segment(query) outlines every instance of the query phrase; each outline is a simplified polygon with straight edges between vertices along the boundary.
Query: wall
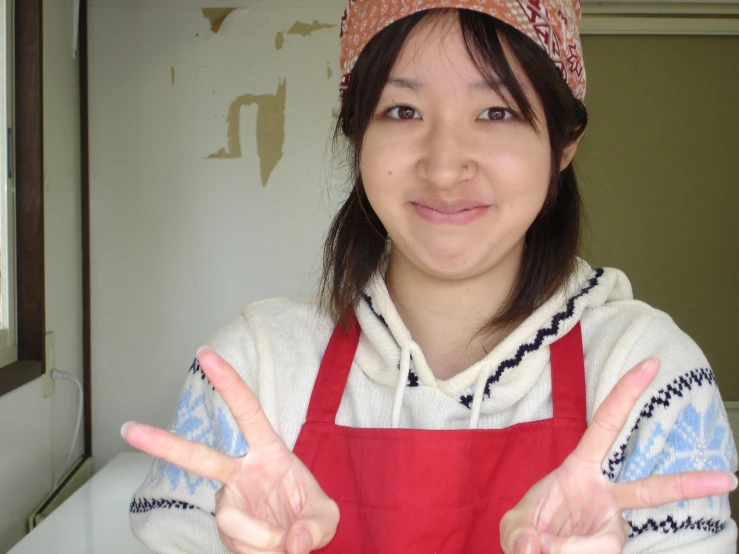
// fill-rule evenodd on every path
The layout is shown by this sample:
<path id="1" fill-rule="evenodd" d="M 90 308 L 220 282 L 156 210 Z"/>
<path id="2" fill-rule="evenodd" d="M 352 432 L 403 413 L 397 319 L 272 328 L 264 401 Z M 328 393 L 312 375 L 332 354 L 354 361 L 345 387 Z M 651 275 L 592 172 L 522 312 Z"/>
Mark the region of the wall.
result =
<path id="1" fill-rule="evenodd" d="M 71 1 L 45 0 L 43 7 L 43 45 L 45 204 L 44 218 L 45 232 L 46 310 L 46 330 L 56 332 L 56 367 L 82 378 L 82 337 L 80 155 L 78 63 L 72 58 L 72 14 Z M 44 399 L 42 379 L 38 379 L 0 398 L 0 421 L 7 422 L 0 432 L 0 476 L 0 552 L 4 552 L 24 535 L 26 517 L 49 492 L 53 481 L 61 470 L 73 435 L 78 403 L 77 388 L 71 382 L 57 382 L 55 395 Z M 77 456 L 82 455 L 83 445 L 80 437 L 74 450 Z"/>
<path id="2" fill-rule="evenodd" d="M 119 435 L 120 425 L 130 419 L 166 426 L 197 348 L 221 325 L 239 313 L 248 302 L 271 296 L 306 298 L 312 294 L 319 267 L 320 242 L 341 189 L 330 179 L 331 168 L 328 135 L 338 97 L 338 27 L 343 7 L 343 0 L 323 3 L 323 8 L 301 8 L 303 2 L 250 2 L 252 9 L 233 11 L 218 28 L 219 14 L 196 7 L 179 7 L 177 2 L 129 5 L 108 0 L 91 2 L 89 12 L 90 39 L 91 225 L 93 448 L 98 466 L 126 447 Z"/>
<path id="3" fill-rule="evenodd" d="M 739 382 L 733 336 L 737 328 L 734 315 L 739 311 L 739 290 L 736 285 L 739 272 L 739 189 L 736 178 L 739 173 L 739 105 L 736 100 L 739 87 L 739 37 L 623 37 L 587 36 L 583 44 L 588 70 L 588 91 L 586 100 L 592 120 L 576 159 L 582 190 L 590 215 L 590 234 L 587 246 L 588 258 L 595 264 L 622 268 L 631 279 L 635 296 L 669 313 L 707 354 L 725 400 L 739 400 Z"/>

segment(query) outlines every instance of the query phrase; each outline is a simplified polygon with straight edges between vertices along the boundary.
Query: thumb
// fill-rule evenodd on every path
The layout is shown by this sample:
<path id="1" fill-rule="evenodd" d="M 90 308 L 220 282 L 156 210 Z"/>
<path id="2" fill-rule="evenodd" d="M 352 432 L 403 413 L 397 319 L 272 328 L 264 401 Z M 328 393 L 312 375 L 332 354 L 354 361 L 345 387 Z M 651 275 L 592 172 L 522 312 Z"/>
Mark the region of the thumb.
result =
<path id="1" fill-rule="evenodd" d="M 304 528 L 297 525 L 301 522 L 296 522 L 290 529 L 287 534 L 285 544 L 286 551 L 290 554 L 309 554 L 312 549 L 310 533 Z"/>
<path id="2" fill-rule="evenodd" d="M 288 531 L 285 543 L 286 551 L 290 554 L 307 554 L 312 551 L 326 546 L 334 537 L 339 521 L 339 510 L 336 503 L 327 498 L 325 502 L 312 509 L 306 506 L 298 518 L 292 525 Z"/>
<path id="3" fill-rule="evenodd" d="M 513 554 L 545 554 L 540 547 L 540 540 L 535 530 L 531 529 L 527 529 L 515 542 L 515 546 Z"/>
<path id="4" fill-rule="evenodd" d="M 505 554 L 547 554 L 548 550 L 543 550 L 540 539 L 539 534 L 536 529 L 527 519 L 522 511 L 514 509 L 506 513 L 502 519 L 500 525 L 500 544 Z"/>

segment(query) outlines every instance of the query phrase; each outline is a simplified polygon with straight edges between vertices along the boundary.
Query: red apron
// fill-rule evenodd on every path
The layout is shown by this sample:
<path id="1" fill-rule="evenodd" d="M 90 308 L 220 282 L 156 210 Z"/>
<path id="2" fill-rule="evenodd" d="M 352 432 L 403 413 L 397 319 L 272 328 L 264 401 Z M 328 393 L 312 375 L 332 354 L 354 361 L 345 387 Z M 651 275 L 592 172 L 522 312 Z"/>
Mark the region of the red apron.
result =
<path id="1" fill-rule="evenodd" d="M 328 496 L 338 503 L 340 520 L 334 540 L 319 552 L 328 554 L 375 553 L 387 554 L 404 553 L 500 553 L 499 524 L 504 513 L 515 505 L 534 484 L 561 464 L 578 443 L 586 428 L 584 368 L 580 323 L 550 347 L 553 396 L 553 419 L 519 424 L 501 430 L 433 430 L 354 428 L 336 425 L 335 420 L 361 333 L 355 319 L 345 333 L 338 326 L 332 335 L 320 367 L 305 420 L 293 451 L 312 472 Z"/>

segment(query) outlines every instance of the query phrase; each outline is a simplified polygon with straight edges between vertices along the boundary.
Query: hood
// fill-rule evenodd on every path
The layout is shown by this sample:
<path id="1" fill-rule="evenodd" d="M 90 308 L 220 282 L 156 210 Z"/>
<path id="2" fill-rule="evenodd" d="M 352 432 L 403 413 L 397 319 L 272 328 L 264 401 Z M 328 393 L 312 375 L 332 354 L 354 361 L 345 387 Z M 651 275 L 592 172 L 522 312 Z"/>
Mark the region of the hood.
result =
<path id="1" fill-rule="evenodd" d="M 369 283 L 357 313 L 362 332 L 355 360 L 366 375 L 376 383 L 396 388 L 392 419 L 393 427 L 399 427 L 400 411 L 406 389 L 419 386 L 434 387 L 470 409 L 470 428 L 476 428 L 481 413 L 491 414 L 508 409 L 526 394 L 548 366 L 548 345 L 571 330 L 580 320 L 584 309 L 596 308 L 608 302 L 633 298 L 631 287 L 623 272 L 613 269 L 593 269 L 584 260 L 578 260 L 575 270 L 562 290 L 547 301 L 481 360 L 450 379 L 440 380 L 434 376 L 419 346 L 415 342 L 393 304 L 384 281 L 384 274 L 380 273 Z M 517 371 L 523 362 L 527 362 L 525 371 Z"/>

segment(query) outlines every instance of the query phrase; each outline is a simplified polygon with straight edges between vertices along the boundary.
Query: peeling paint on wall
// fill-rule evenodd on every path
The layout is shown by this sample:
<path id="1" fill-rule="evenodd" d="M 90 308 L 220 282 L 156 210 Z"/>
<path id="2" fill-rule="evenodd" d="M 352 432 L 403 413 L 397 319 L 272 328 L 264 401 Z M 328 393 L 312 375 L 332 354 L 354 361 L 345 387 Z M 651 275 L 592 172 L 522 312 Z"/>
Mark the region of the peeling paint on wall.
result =
<path id="1" fill-rule="evenodd" d="M 322 23 L 315 20 L 310 24 L 298 21 L 288 30 L 287 34 L 307 36 L 311 35 L 313 32 L 324 29 L 334 28 L 338 25 L 332 24 Z"/>
<path id="2" fill-rule="evenodd" d="M 210 21 L 212 32 L 217 34 L 226 19 L 236 8 L 203 8 L 202 11 L 204 17 Z"/>
<path id="3" fill-rule="evenodd" d="M 175 84 L 175 69 L 173 65 L 171 68 L 171 80 L 173 87 Z"/>
<path id="4" fill-rule="evenodd" d="M 332 24 L 322 23 L 315 20 L 310 24 L 297 21 L 287 32 L 287 34 L 292 35 L 310 36 L 313 32 L 324 29 L 334 28 L 338 25 Z M 285 40 L 285 32 L 277 32 L 275 39 L 275 46 L 276 50 L 280 50 L 283 48 Z"/>
<path id="5" fill-rule="evenodd" d="M 257 152 L 260 159 L 260 169 L 262 185 L 266 186 L 271 175 L 282 157 L 285 138 L 286 80 L 282 79 L 279 84 L 275 95 L 255 95 L 247 94 L 239 97 L 231 104 L 226 121 L 228 125 L 227 137 L 228 146 L 209 156 L 210 159 L 225 159 L 238 158 L 242 156 L 240 132 L 240 116 L 241 108 L 254 104 L 258 106 L 256 129 L 257 135 Z"/>

